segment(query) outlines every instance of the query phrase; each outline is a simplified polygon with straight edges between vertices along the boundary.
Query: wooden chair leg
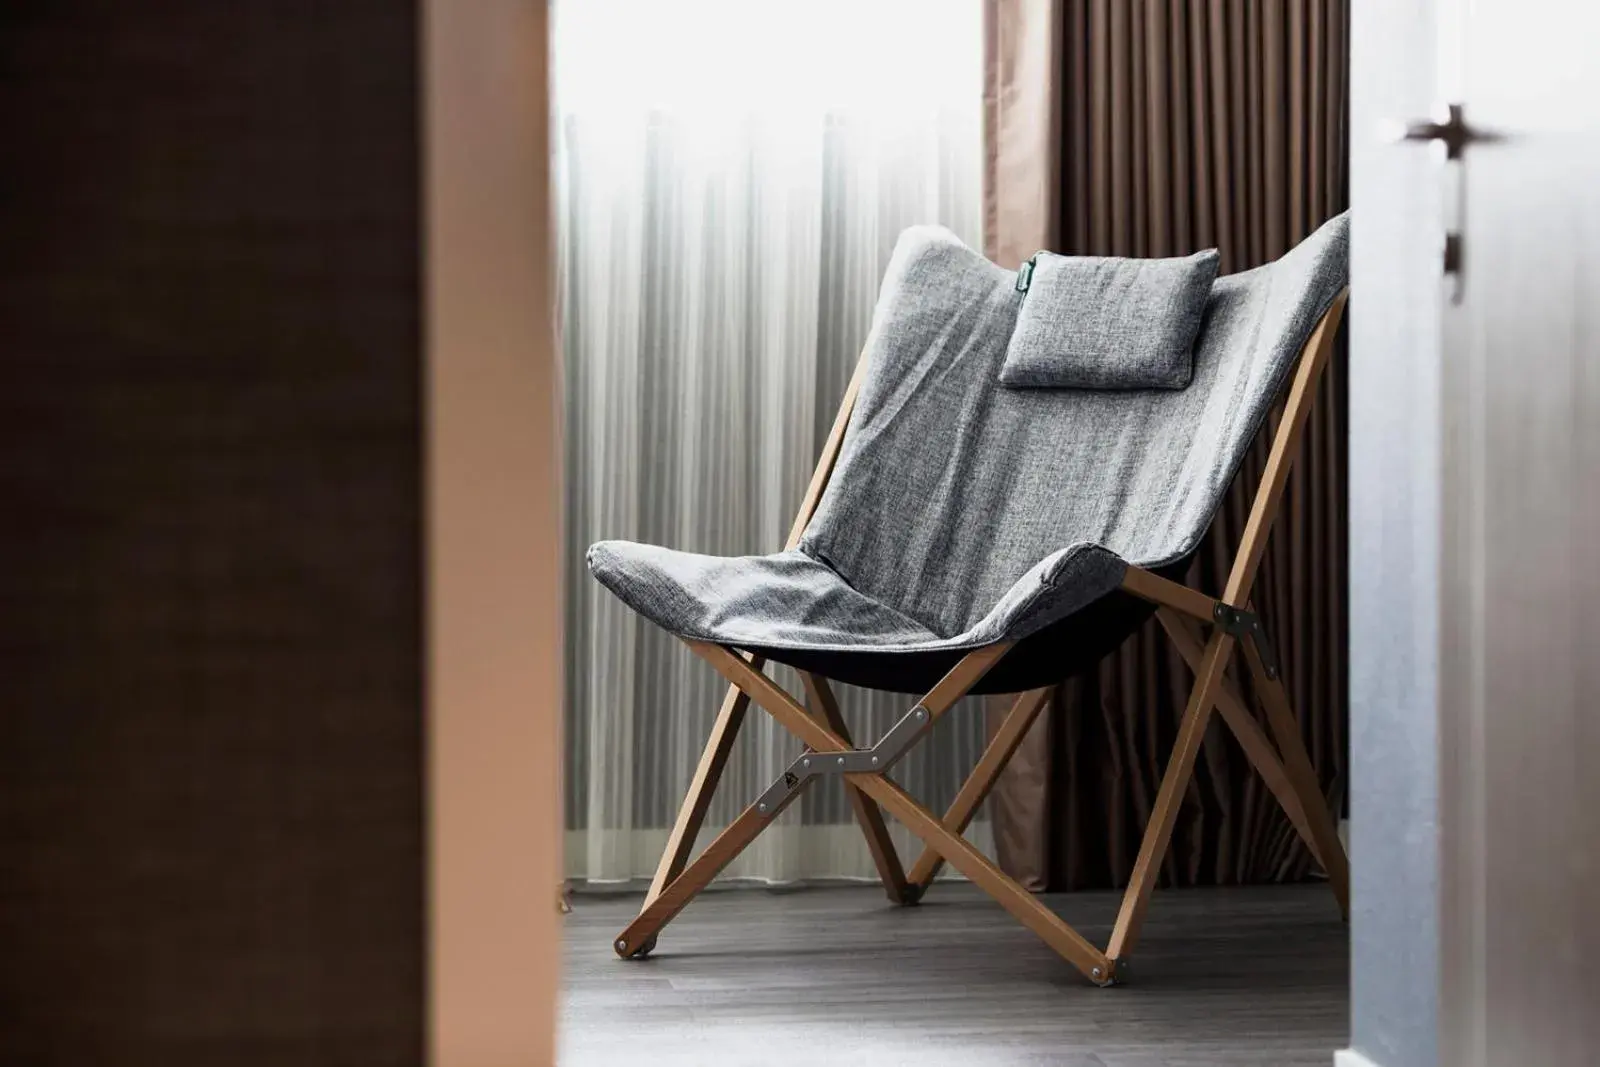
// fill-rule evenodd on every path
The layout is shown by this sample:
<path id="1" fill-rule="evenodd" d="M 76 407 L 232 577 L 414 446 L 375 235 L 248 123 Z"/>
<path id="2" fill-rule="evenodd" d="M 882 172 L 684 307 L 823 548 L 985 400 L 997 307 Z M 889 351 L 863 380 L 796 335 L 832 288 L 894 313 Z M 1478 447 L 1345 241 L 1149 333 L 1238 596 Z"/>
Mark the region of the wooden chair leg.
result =
<path id="1" fill-rule="evenodd" d="M 761 813 L 754 804 L 748 807 L 658 894 L 648 900 L 638 915 L 618 936 L 613 946 L 618 955 L 625 958 L 646 955 L 652 950 L 660 930 L 673 918 L 794 801 L 804 793 L 806 782 L 792 792 L 770 812 Z"/>
<path id="2" fill-rule="evenodd" d="M 1072 965 L 1095 983 L 1108 986 L 1114 978 L 1112 965 L 1103 954 L 1072 927 L 963 838 L 945 828 L 940 820 L 883 775 L 862 775 L 862 787 L 929 846 L 986 893 Z"/>
<path id="3" fill-rule="evenodd" d="M 845 775 L 852 781 L 1025 925 L 1094 982 L 1108 985 L 1113 978 L 1107 957 L 964 839 L 946 829 L 941 821 L 880 772 Z M 690 646 L 804 743 L 819 753 L 842 752 L 850 747 L 829 728 L 814 718 L 786 692 L 739 657 L 718 646 L 692 642 Z M 972 671 L 951 671 L 955 681 L 939 698 L 930 693 L 921 703 L 931 711 L 930 720 L 967 691 L 997 656 L 987 662 L 977 661 Z M 678 886 L 675 882 L 662 897 L 663 902 L 676 895 Z M 679 881 L 687 880 L 700 864 L 698 859 Z"/>
<path id="4" fill-rule="evenodd" d="M 646 907 L 683 871 L 748 709 L 750 698 L 735 686 L 730 686 L 721 706 L 687 793 L 671 831 L 646 898 Z M 759 671 L 764 664 L 759 659 L 751 661 L 752 668 Z"/>
<path id="5" fill-rule="evenodd" d="M 1225 674 L 1217 692 L 1217 707 L 1227 725 L 1236 737 L 1252 766 L 1262 778 L 1317 862 L 1322 863 L 1320 848 L 1299 799 L 1279 758 L 1276 750 L 1239 694 L 1228 682 Z M 1203 653 L 1203 641 L 1181 616 L 1162 608 L 1156 615 L 1179 653 L 1192 669 L 1197 669 Z"/>
<path id="6" fill-rule="evenodd" d="M 1193 769 L 1234 640 L 1228 633 L 1217 631 L 1209 639 L 1196 672 L 1195 685 L 1180 722 L 1178 734 L 1152 810 L 1106 953 L 1113 967 L 1132 954 L 1162 861 L 1167 849 L 1184 793 L 1192 776 Z"/>
<path id="7" fill-rule="evenodd" d="M 1047 706 L 1056 687 L 1050 686 L 1027 691 L 1019 695 L 942 820 L 944 828 L 958 836 L 963 833 L 1042 709 Z M 942 855 L 931 847 L 926 846 L 907 876 L 913 894 L 917 899 L 930 887 L 944 861 Z"/>
<path id="8" fill-rule="evenodd" d="M 749 807 L 696 858 L 647 899 L 638 916 L 617 938 L 613 946 L 620 956 L 633 957 L 649 954 L 661 929 L 805 790 L 811 779 L 805 779 L 769 811 L 762 812 L 759 801 Z M 776 717 L 794 735 L 817 749 L 817 738 L 825 738 L 820 751 L 837 751 L 850 747 L 764 674 L 760 658 L 748 658 L 721 646 L 686 639 L 688 647 L 713 665 L 734 687 L 722 710 L 736 708 L 741 717 L 752 693 L 776 693 L 786 715 Z M 927 727 L 962 696 L 1011 646 L 1007 643 L 970 652 L 921 702 L 929 713 Z M 718 735 L 715 731 L 701 765 L 706 768 Z M 850 775 L 845 781 L 859 785 L 861 776 Z M 799 728 L 789 710 L 799 713 Z M 721 764 L 716 764 L 715 773 L 720 775 Z M 734 693 L 743 700 L 733 702 Z M 698 816 L 692 828 L 698 830 Z M 770 710 L 770 700 L 762 704 Z M 696 787 L 702 784 L 698 773 Z"/>
<path id="9" fill-rule="evenodd" d="M 914 898 L 908 891 L 907 879 L 879 806 L 853 782 L 846 781 L 845 786 L 856 820 L 860 826 L 887 895 L 891 902 L 901 904 L 914 902 Z M 826 680 L 809 672 L 800 672 L 810 707 L 847 746 L 854 746 L 836 698 Z"/>
<path id="10" fill-rule="evenodd" d="M 1304 744 L 1298 720 L 1293 712 L 1280 678 L 1268 673 L 1253 641 L 1244 641 L 1243 652 L 1258 694 L 1266 711 L 1268 724 L 1277 742 L 1291 786 L 1297 794 L 1316 844 L 1316 849 L 1344 917 L 1349 917 L 1349 880 L 1348 861 L 1331 812 Z"/>
<path id="11" fill-rule="evenodd" d="M 1112 966 L 1129 955 L 1136 942 L 1161 860 L 1168 847 L 1181 796 L 1189 782 L 1211 710 L 1226 690 L 1224 670 L 1235 640 L 1232 633 L 1218 625 L 1193 667 L 1196 683 L 1180 724 L 1179 732 L 1107 950 Z M 1221 597 L 1209 604 L 1219 624 L 1245 604 L 1261 563 L 1267 537 L 1281 504 L 1283 491 L 1326 364 L 1348 293 L 1340 292 L 1304 344 Z M 1338 887 L 1346 884 L 1342 849 L 1318 819 L 1327 810 L 1318 790 L 1313 797 L 1303 781 L 1308 763 L 1295 728 L 1294 746 L 1287 745 L 1279 719 L 1292 720 L 1285 698 L 1278 713 L 1268 708 L 1268 721 L 1282 748 L 1283 769 L 1320 859 L 1330 865 L 1330 881 Z M 1208 599 L 1129 570 L 1124 584 L 1138 596 L 1197 615 L 1204 613 Z M 1223 713 L 1266 769 L 1273 766 L 1252 717 L 1232 692 Z M 1269 787 L 1280 776 L 1268 772 Z M 1292 819 L 1294 805 L 1286 804 Z"/>

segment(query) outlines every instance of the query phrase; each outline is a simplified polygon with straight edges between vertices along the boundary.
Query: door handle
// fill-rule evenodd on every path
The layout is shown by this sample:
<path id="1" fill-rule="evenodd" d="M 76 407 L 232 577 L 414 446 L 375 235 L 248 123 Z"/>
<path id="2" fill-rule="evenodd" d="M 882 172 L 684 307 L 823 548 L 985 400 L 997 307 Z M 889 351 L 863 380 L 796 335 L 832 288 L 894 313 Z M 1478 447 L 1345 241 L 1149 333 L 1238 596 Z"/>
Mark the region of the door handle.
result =
<path id="1" fill-rule="evenodd" d="M 1396 140 L 1404 142 L 1439 143 L 1444 146 L 1446 160 L 1452 161 L 1460 159 L 1467 144 L 1496 140 L 1492 135 L 1469 126 L 1464 120 L 1463 105 L 1456 103 L 1446 105 L 1446 115 L 1443 120 L 1433 119 L 1415 120 L 1405 123 Z"/>
<path id="2" fill-rule="evenodd" d="M 1463 104 L 1451 103 L 1446 105 L 1442 117 L 1413 120 L 1399 125 L 1389 139 L 1396 143 L 1424 143 L 1442 147 L 1443 163 L 1450 164 L 1445 173 L 1452 191 L 1445 195 L 1447 218 L 1445 222 L 1441 255 L 1441 273 L 1451 280 L 1450 303 L 1459 303 L 1462 296 L 1461 274 L 1463 263 L 1462 221 L 1464 214 L 1464 182 L 1461 172 L 1465 147 L 1470 144 L 1496 141 L 1501 138 L 1491 132 L 1470 126 L 1465 120 Z"/>

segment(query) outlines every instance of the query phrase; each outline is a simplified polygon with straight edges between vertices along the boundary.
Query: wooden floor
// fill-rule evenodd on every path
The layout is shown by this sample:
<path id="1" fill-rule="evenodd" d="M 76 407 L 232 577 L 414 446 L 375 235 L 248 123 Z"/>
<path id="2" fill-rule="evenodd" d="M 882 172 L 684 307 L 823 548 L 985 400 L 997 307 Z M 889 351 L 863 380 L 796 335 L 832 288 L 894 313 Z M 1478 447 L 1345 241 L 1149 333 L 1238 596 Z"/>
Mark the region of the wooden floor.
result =
<path id="1" fill-rule="evenodd" d="M 980 892 L 964 884 L 940 885 L 917 908 L 892 908 L 877 888 L 823 888 L 792 891 L 735 890 L 707 893 L 662 933 L 656 955 L 642 962 L 615 958 L 609 943 L 639 907 L 639 896 L 578 896 L 566 924 L 562 1067 L 605 1065 L 777 1065 L 1058 1065 L 1062 1067 L 1331 1066 L 1333 1053 L 1346 1042 L 1348 1010 L 1347 934 L 1326 885 L 1157 891 L 1127 986 L 1095 989 Z M 1115 915 L 1117 897 L 1096 893 L 1043 898 L 1098 945 L 1104 943 Z"/>

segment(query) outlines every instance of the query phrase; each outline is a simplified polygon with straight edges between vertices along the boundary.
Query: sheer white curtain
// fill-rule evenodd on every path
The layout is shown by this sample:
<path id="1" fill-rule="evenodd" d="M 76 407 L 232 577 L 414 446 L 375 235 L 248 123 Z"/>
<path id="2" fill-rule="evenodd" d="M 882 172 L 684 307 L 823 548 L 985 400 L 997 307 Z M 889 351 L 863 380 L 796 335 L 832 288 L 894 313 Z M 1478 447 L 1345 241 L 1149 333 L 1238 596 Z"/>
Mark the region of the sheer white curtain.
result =
<path id="1" fill-rule="evenodd" d="M 597 883 L 650 877 L 726 686 L 679 643 L 638 619 L 587 576 L 583 550 L 597 538 L 624 538 L 725 555 L 779 550 L 865 337 L 881 273 L 901 229 L 915 223 L 940 222 L 980 246 L 981 13 L 979 0 L 817 0 L 784 4 L 745 0 L 567 0 L 556 5 L 555 59 L 559 115 L 556 172 L 562 278 L 567 410 L 568 695 L 566 780 L 569 878 Z M 837 783 L 822 783 L 730 867 L 728 876 L 773 881 L 870 876 L 872 864 Z M 798 752 L 798 744 L 764 715 L 753 709 L 710 814 L 702 842 L 763 790 Z M 957 710 L 895 773 L 904 785 L 937 807 L 947 803 L 984 742 L 976 706 Z M 842 689 L 841 700 L 856 737 L 870 741 L 910 705 L 906 697 Z M 799 693 L 792 674 L 778 669 L 774 677 Z M 988 827 L 980 822 L 970 836 L 985 847 Z"/>

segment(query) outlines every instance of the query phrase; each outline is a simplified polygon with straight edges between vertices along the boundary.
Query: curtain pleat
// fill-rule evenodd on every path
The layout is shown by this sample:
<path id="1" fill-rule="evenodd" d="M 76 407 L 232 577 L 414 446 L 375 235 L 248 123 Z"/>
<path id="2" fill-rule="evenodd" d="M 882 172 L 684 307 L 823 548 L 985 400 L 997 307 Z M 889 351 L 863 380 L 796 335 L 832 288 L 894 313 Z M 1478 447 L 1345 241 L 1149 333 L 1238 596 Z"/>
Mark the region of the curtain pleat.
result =
<path id="1" fill-rule="evenodd" d="M 1346 204 L 1346 0 L 987 0 L 988 21 L 1002 30 L 1015 20 L 1060 25 L 1059 63 L 1044 77 L 988 86 L 987 93 L 1011 97 L 1014 106 L 991 117 L 987 216 L 1002 225 L 986 235 L 992 254 L 1035 242 L 1066 253 L 1166 257 L 1217 246 L 1226 273 L 1274 260 Z M 1025 742 L 992 797 L 993 826 L 1000 863 L 1027 885 L 1065 889 L 1126 884 L 1193 678 L 1153 621 L 1090 674 L 1065 684 Z M 1345 789 L 1345 394 L 1342 349 L 1323 382 L 1257 582 L 1255 603 L 1283 656 L 1285 679 L 1321 782 L 1337 806 Z M 1161 872 L 1167 884 L 1260 882 L 1302 878 L 1311 862 L 1273 799 L 1219 723 L 1207 736 Z M 1005 148 L 1030 141 L 1003 123 L 1037 122 L 1031 100 L 1045 100 L 1053 126 L 1059 201 L 1048 213 L 1014 211 Z M 1189 583 L 1213 592 L 1221 590 L 1265 461 L 1270 436 L 1263 434 L 1249 454 L 1190 568 Z M 991 725 L 1007 702 L 991 700 Z"/>

